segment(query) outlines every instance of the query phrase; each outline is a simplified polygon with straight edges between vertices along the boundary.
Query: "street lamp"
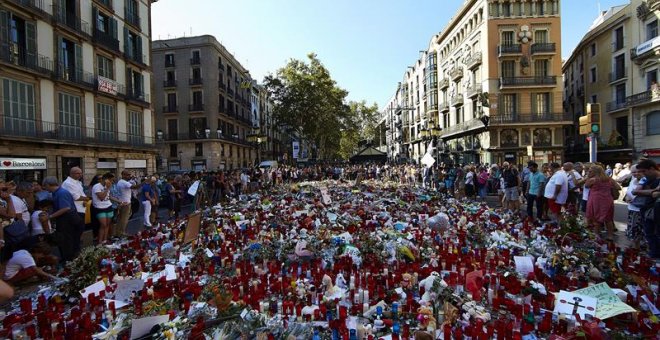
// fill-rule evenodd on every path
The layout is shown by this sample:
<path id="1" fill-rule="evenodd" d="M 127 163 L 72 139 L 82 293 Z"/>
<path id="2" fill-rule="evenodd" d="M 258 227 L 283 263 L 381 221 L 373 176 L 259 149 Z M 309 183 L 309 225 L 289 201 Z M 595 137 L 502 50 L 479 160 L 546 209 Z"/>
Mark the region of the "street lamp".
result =
<path id="1" fill-rule="evenodd" d="M 210 128 L 206 128 L 205 131 L 205 135 L 208 140 L 210 138 L 210 134 L 211 132 Z"/>

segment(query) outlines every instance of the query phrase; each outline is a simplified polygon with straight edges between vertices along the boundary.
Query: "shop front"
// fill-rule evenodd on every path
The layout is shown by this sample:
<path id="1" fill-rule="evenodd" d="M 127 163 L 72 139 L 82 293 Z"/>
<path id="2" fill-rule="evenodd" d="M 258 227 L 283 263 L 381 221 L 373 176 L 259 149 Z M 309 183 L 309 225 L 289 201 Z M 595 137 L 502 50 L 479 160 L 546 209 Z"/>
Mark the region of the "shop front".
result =
<path id="1" fill-rule="evenodd" d="M 128 170 L 130 173 L 139 178 L 150 174 L 147 173 L 147 160 L 141 159 L 126 159 L 124 162 L 124 169 Z"/>
<path id="2" fill-rule="evenodd" d="M 23 181 L 36 181 L 41 182 L 45 176 L 47 168 L 47 161 L 46 157 L 32 158 L 21 158 L 6 156 L 0 156 L 0 179 L 7 181 L 13 181 L 16 183 Z"/>
<path id="3" fill-rule="evenodd" d="M 192 160 L 191 163 L 191 169 L 196 172 L 203 171 L 207 170 L 206 169 L 206 160 Z"/>
<path id="4" fill-rule="evenodd" d="M 97 162 L 97 174 L 113 173 L 116 176 L 118 176 L 117 171 L 117 163 L 116 159 L 103 158 L 99 158 Z"/>
<path id="5" fill-rule="evenodd" d="M 656 148 L 657 149 L 646 149 L 641 151 L 641 156 L 645 158 L 650 159 L 656 162 L 656 164 L 660 164 L 660 149 Z"/>

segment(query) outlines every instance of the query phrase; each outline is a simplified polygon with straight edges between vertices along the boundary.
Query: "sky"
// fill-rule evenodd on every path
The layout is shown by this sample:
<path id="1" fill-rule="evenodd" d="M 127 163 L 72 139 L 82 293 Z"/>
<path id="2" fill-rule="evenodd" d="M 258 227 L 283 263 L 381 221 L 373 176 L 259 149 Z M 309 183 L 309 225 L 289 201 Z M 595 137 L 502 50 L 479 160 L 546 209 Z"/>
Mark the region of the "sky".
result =
<path id="1" fill-rule="evenodd" d="M 340 87 L 349 91 L 348 100 L 365 100 L 383 107 L 395 92 L 397 83 L 401 81 L 408 66 L 417 62 L 419 51 L 428 49 L 431 37 L 442 30 L 465 0 L 214 0 L 160 0 L 152 5 L 152 38 L 156 40 L 208 34 L 215 36 L 251 74 L 253 78 L 261 82 L 265 76 L 286 65 L 289 59 L 306 59 L 307 53 L 314 52 L 329 71 Z M 598 15 L 599 7 L 603 11 L 615 5 L 625 4 L 627 0 L 563 0 L 561 4 L 562 26 L 562 57 L 566 59 Z"/>

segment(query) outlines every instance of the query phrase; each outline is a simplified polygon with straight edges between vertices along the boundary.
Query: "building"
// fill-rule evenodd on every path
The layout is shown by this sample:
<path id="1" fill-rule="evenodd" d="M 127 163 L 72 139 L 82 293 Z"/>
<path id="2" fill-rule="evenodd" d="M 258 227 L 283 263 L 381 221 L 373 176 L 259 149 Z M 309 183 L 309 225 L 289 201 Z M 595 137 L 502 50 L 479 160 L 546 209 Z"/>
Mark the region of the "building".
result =
<path id="1" fill-rule="evenodd" d="M 428 47 L 404 74 L 404 78 L 387 106 L 398 117 L 394 124 L 401 132 L 391 132 L 390 139 L 396 142 L 388 148 L 394 158 L 419 161 L 431 146 L 437 161 L 448 163 L 490 163 L 508 161 L 520 164 L 532 159 L 540 162 L 563 161 L 564 133 L 573 120 L 562 111 L 562 82 L 557 77 L 561 69 L 560 0 L 515 1 L 467 0 L 441 33 L 433 35 Z"/>
<path id="2" fill-rule="evenodd" d="M 94 0 L 24 1 L 12 0 L 0 2 L 0 108 L 0 178 L 19 180 L 40 180 L 45 176 L 53 175 L 61 179 L 67 177 L 70 167 L 79 166 L 83 169 L 85 182 L 89 182 L 95 174 L 110 171 L 116 173 L 128 168 L 138 175 L 153 173 L 156 167 L 156 152 L 153 135 L 153 119 L 150 99 L 152 75 L 150 49 L 152 0 Z"/>
<path id="3" fill-rule="evenodd" d="M 628 4 L 613 7 L 599 15 L 563 66 L 564 86 L 564 106 L 574 119 L 574 127 L 570 133 L 570 139 L 566 149 L 574 160 L 588 160 L 588 144 L 585 136 L 580 136 L 577 127 L 577 119 L 585 113 L 586 103 L 600 103 L 602 112 L 599 145 L 598 160 L 606 163 L 623 162 L 649 156 L 660 162 L 660 91 L 657 87 L 660 61 L 660 36 L 658 30 L 658 23 L 660 19 L 660 1 L 631 0 Z"/>
<path id="4" fill-rule="evenodd" d="M 259 126 L 258 121 L 253 120 L 258 112 L 258 104 L 252 94 L 253 82 L 249 73 L 212 35 L 153 41 L 155 93 L 154 101 L 157 120 L 157 138 L 161 146 L 161 156 L 163 160 L 163 168 L 170 170 L 208 170 L 233 169 L 255 165 L 257 157 L 257 150 L 253 142 L 248 141 L 248 136 L 253 135 Z"/>

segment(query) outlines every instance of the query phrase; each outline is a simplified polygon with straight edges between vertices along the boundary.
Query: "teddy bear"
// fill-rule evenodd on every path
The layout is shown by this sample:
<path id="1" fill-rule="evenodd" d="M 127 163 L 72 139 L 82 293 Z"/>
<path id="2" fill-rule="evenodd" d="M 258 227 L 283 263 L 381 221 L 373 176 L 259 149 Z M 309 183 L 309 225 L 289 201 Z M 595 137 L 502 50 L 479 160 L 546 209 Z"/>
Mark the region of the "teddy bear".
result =
<path id="1" fill-rule="evenodd" d="M 430 307 L 423 306 L 418 308 L 417 313 L 418 313 L 417 318 L 420 323 L 420 329 L 429 332 L 434 335 L 437 327 L 437 322 Z"/>

